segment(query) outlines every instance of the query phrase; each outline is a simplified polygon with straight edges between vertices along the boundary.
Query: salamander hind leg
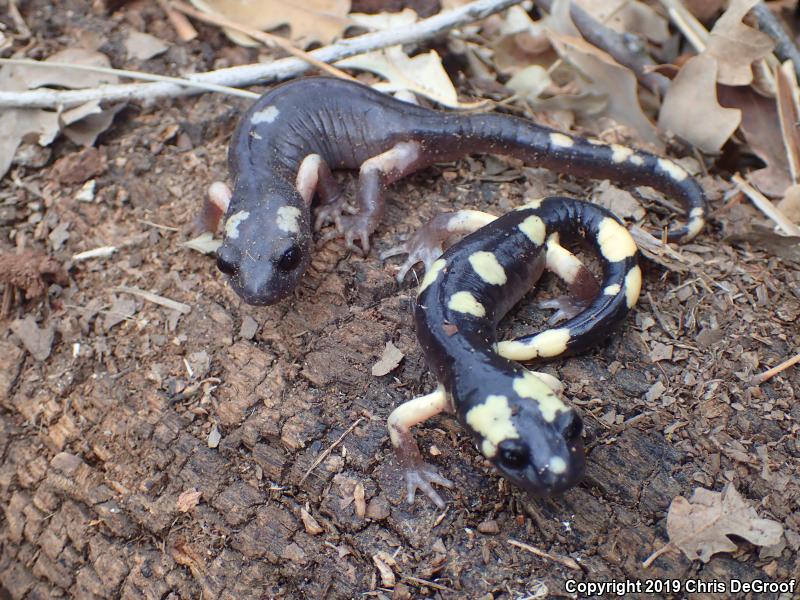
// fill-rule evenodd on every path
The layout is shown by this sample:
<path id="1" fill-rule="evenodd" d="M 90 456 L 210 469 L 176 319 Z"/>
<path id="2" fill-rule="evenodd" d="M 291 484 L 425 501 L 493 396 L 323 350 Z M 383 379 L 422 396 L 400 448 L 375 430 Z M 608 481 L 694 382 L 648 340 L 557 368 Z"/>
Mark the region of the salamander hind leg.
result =
<path id="1" fill-rule="evenodd" d="M 546 243 L 546 269 L 556 275 L 568 286 L 569 294 L 564 296 L 545 300 L 539 302 L 539 308 L 556 310 L 548 319 L 548 323 L 552 325 L 566 319 L 572 318 L 586 309 L 600 293 L 600 286 L 596 278 L 586 266 L 571 252 L 560 245 L 558 233 L 551 234 Z"/>
<path id="2" fill-rule="evenodd" d="M 400 267 L 397 276 L 397 281 L 402 282 L 406 275 L 416 263 L 422 262 L 427 272 L 433 263 L 443 252 L 444 247 L 451 238 L 472 233 L 478 229 L 497 219 L 494 215 L 479 211 L 466 209 L 457 211 L 439 214 L 413 233 L 405 242 L 386 251 L 379 256 L 383 260 L 393 256 L 407 254 L 408 258 Z"/>
<path id="3" fill-rule="evenodd" d="M 435 467 L 427 463 L 423 459 L 418 446 L 409 429 L 415 425 L 422 422 L 439 413 L 450 410 L 449 401 L 443 387 L 439 386 L 436 391 L 409 401 L 401 405 L 390 414 L 387 424 L 395 453 L 405 477 L 407 488 L 407 502 L 413 505 L 417 489 L 425 493 L 440 509 L 445 507 L 445 502 L 432 486 L 433 483 L 448 488 L 453 488 L 452 482 L 440 475 Z"/>

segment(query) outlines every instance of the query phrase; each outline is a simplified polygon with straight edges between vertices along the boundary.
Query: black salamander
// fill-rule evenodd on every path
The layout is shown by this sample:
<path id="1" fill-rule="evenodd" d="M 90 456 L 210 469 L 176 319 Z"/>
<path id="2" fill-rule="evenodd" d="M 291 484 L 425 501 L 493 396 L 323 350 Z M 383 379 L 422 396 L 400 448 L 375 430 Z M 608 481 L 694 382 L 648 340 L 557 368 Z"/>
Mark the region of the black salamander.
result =
<path id="1" fill-rule="evenodd" d="M 316 215 L 315 228 L 332 221 L 350 248 L 357 249 L 356 239 L 365 253 L 369 248 L 369 238 L 385 212 L 383 197 L 384 187 L 408 174 L 438 162 L 452 161 L 471 153 L 494 153 L 516 157 L 528 164 L 583 177 L 608 179 L 627 185 L 648 185 L 681 200 L 688 216 L 688 224 L 668 231 L 668 241 L 685 241 L 697 235 L 705 223 L 706 201 L 700 186 L 677 163 L 648 153 L 561 133 L 505 114 L 468 114 L 435 110 L 399 100 L 357 83 L 322 77 L 294 80 L 274 88 L 258 99 L 242 118 L 229 147 L 229 166 L 233 187 L 216 186 L 206 207 L 204 223 L 214 223 L 226 212 L 225 240 L 217 252 L 217 267 L 229 276 L 232 287 L 247 304 L 268 305 L 288 296 L 309 264 L 312 241 L 310 207 L 315 194 L 322 200 Z M 351 214 L 329 169 L 359 169 L 357 213 Z"/>
<path id="2" fill-rule="evenodd" d="M 452 485 L 430 465 L 424 462 L 409 428 L 440 412 L 453 412 L 472 436 L 479 450 L 513 483 L 534 495 L 545 496 L 565 491 L 579 480 L 584 470 L 581 417 L 559 397 L 559 382 L 549 375 L 529 371 L 511 359 L 551 358 L 584 350 L 609 334 L 625 317 L 639 297 L 642 279 L 636 245 L 626 228 L 611 212 L 587 202 L 566 198 L 549 198 L 532 202 L 498 218 L 473 211 L 454 212 L 432 227 L 462 232 L 480 227 L 431 263 L 419 287 L 414 312 L 418 336 L 428 365 L 440 384 L 436 391 L 403 404 L 388 417 L 389 432 L 408 485 L 408 502 L 413 502 L 416 489 L 422 490 L 441 508 L 445 503 L 430 484 Z M 545 268 L 565 280 L 571 293 L 579 298 L 580 311 L 557 327 L 509 341 L 496 343 L 496 324 L 540 277 Z M 599 285 L 590 271 L 573 255 L 560 245 L 560 241 L 585 240 L 597 253 L 604 271 Z"/>

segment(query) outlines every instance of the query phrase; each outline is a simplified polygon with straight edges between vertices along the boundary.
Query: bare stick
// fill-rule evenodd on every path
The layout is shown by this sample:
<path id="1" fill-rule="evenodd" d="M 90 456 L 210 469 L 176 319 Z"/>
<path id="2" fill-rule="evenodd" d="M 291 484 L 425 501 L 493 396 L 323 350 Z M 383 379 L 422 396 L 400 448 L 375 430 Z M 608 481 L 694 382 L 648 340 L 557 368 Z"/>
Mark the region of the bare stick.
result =
<path id="1" fill-rule="evenodd" d="M 759 2 L 752 8 L 751 12 L 756 16 L 760 30 L 770 36 L 776 43 L 774 51 L 775 55 L 782 61 L 791 60 L 797 76 L 800 77 L 800 50 L 783 27 L 778 19 L 763 2 Z"/>
<path id="2" fill-rule="evenodd" d="M 546 552 L 528 544 L 512 539 L 507 539 L 508 544 L 521 548 L 541 558 L 544 558 L 552 561 L 574 570 L 581 570 L 580 565 L 573 559 L 569 557 L 557 555 Z"/>
<path id="3" fill-rule="evenodd" d="M 364 417 L 359 417 L 336 441 L 319 455 L 305 473 L 299 483 L 301 485 L 315 468 L 329 455 L 360 422 L 364 420 Z"/>
<path id="4" fill-rule="evenodd" d="M 422 41 L 497 13 L 521 2 L 521 0 L 477 0 L 471 3 L 420 21 L 414 24 L 346 39 L 314 51 L 309 54 L 318 60 L 329 63 L 348 57 L 396 45 Z M 140 100 L 148 101 L 158 98 L 198 94 L 200 90 L 163 82 L 158 83 L 109 85 L 91 89 L 59 91 L 53 90 L 35 90 L 20 92 L 0 92 L 0 108 L 20 107 L 31 108 L 55 108 L 59 106 L 70 107 L 91 101 Z M 186 77 L 193 82 L 230 86 L 240 86 L 286 79 L 300 74 L 311 68 L 308 63 L 296 57 L 289 57 L 265 64 L 261 63 L 228 68 Z"/>
<path id="5" fill-rule="evenodd" d="M 269 47 L 278 47 L 289 53 L 334 76 L 355 81 L 353 77 L 341 70 L 317 59 L 308 53 L 296 47 L 288 40 L 279 36 L 256 30 L 221 16 L 203 13 L 179 0 L 173 0 L 170 5 L 174 9 L 186 15 L 201 21 L 239 31 Z"/>
<path id="6" fill-rule="evenodd" d="M 160 6 L 167 16 L 181 40 L 184 42 L 188 42 L 196 38 L 198 34 L 196 30 L 189 21 L 187 17 L 169 6 L 167 0 L 157 0 Z"/>
<path id="7" fill-rule="evenodd" d="M 149 81 L 174 83 L 181 86 L 187 86 L 201 90 L 213 91 L 235 96 L 250 98 L 257 98 L 258 94 L 248 91 L 211 83 L 197 83 L 186 79 L 143 72 L 126 70 L 100 66 L 72 63 L 65 63 L 54 61 L 43 61 L 19 58 L 0 58 L 0 64 L 4 64 L 57 69 L 68 69 L 110 74 L 128 78 Z"/>
<path id="8" fill-rule="evenodd" d="M 800 236 L 800 227 L 794 224 L 767 198 L 747 182 L 739 174 L 735 174 L 730 178 L 739 188 L 753 203 L 760 211 L 777 225 L 785 235 L 794 236 Z"/>
<path id="9" fill-rule="evenodd" d="M 605 51 L 613 57 L 617 62 L 633 71 L 639 81 L 650 90 L 663 96 L 669 84 L 669 79 L 659 73 L 649 70 L 656 65 L 652 58 L 648 55 L 640 38 L 630 34 L 623 34 L 607 27 L 596 19 L 576 2 L 570 2 L 570 17 L 582 36 L 591 44 Z M 538 6 L 550 13 L 554 0 L 537 0 Z"/>
<path id="10" fill-rule="evenodd" d="M 759 385 L 765 382 L 781 372 L 800 362 L 800 352 L 797 355 L 762 373 L 756 376 L 752 379 L 752 383 Z"/>

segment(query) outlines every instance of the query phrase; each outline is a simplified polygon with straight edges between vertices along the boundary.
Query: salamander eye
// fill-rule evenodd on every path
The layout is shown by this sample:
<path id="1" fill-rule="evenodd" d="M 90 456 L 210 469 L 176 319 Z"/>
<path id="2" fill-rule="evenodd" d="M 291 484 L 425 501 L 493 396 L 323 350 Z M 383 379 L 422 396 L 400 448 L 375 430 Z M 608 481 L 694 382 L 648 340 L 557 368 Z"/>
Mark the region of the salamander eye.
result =
<path id="1" fill-rule="evenodd" d="M 224 257 L 218 254 L 217 257 L 217 266 L 219 270 L 223 273 L 227 275 L 234 275 L 236 271 L 236 266 L 231 262 Z"/>
<path id="2" fill-rule="evenodd" d="M 580 417 L 576 412 L 572 411 L 569 416 L 569 420 L 563 425 L 562 434 L 564 439 L 570 442 L 580 438 L 583 427 L 582 419 Z"/>
<path id="3" fill-rule="evenodd" d="M 524 467 L 529 463 L 528 454 L 528 448 L 526 444 L 517 439 L 508 439 L 503 441 L 498 445 L 499 455 L 499 460 L 504 467 L 511 469 L 520 469 Z"/>
<path id="4" fill-rule="evenodd" d="M 280 270 L 288 272 L 296 268 L 301 261 L 302 252 L 298 245 L 293 245 L 286 249 L 278 260 L 277 265 Z"/>

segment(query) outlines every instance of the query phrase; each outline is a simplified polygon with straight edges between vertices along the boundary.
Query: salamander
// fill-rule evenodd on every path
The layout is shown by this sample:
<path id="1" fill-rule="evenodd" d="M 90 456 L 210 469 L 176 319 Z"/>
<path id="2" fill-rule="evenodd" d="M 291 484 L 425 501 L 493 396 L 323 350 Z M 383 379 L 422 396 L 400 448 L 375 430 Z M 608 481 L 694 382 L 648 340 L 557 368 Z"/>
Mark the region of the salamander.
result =
<path id="1" fill-rule="evenodd" d="M 703 190 L 683 168 L 671 161 L 646 152 L 565 134 L 507 114 L 469 114 L 431 109 L 394 98 L 355 82 L 316 76 L 279 85 L 262 95 L 243 116 L 231 140 L 228 163 L 233 188 L 216 187 L 208 210 L 219 218 L 226 213 L 224 241 L 217 251 L 217 267 L 228 276 L 232 286 L 245 302 L 256 305 L 273 304 L 290 294 L 310 262 L 312 237 L 311 204 L 316 194 L 322 203 L 316 211 L 315 229 L 331 221 L 350 248 L 367 252 L 371 235 L 385 213 L 383 193 L 388 184 L 434 163 L 456 160 L 470 153 L 495 153 L 519 158 L 528 164 L 578 176 L 608 179 L 627 185 L 648 185 L 680 200 L 689 218 L 686 224 L 668 231 L 668 241 L 686 241 L 703 229 L 707 209 Z M 356 212 L 349 207 L 331 173 L 331 169 L 359 169 Z"/>
<path id="2" fill-rule="evenodd" d="M 418 488 L 442 508 L 445 503 L 431 484 L 452 486 L 433 466 L 424 462 L 409 428 L 440 412 L 452 412 L 471 435 L 478 449 L 508 480 L 534 495 L 545 496 L 559 493 L 576 484 L 584 470 L 581 417 L 558 395 L 559 383 L 552 376 L 528 370 L 515 361 L 557 357 L 584 350 L 609 334 L 625 317 L 639 297 L 642 279 L 636 244 L 622 223 L 608 210 L 581 200 L 553 197 L 529 203 L 496 219 L 469 210 L 449 216 L 451 230 L 479 229 L 451 247 L 429 266 L 419 287 L 414 308 L 417 335 L 427 363 L 440 385 L 434 392 L 402 404 L 390 414 L 387 427 L 408 487 L 408 502 L 412 504 Z M 547 268 L 567 282 L 570 293 L 579 298 L 580 311 L 558 326 L 512 340 L 496 342 L 496 325 L 530 288 Z M 560 243 L 584 240 L 595 250 L 602 266 L 602 280 L 599 285 L 590 271 Z"/>

